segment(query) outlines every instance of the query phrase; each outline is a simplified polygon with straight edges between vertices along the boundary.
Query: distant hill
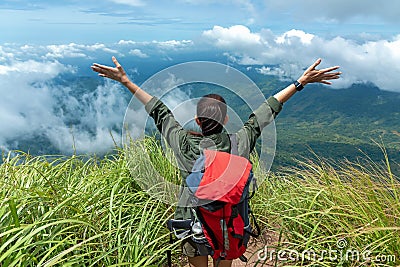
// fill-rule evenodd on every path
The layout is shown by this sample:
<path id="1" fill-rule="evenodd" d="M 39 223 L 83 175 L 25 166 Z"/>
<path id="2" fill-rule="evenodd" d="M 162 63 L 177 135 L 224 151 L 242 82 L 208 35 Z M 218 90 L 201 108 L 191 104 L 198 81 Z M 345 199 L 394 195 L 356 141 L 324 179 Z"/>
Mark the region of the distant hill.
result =
<path id="1" fill-rule="evenodd" d="M 381 90 L 370 84 L 358 84 L 346 89 L 336 90 L 318 86 L 311 86 L 297 95 L 287 103 L 276 121 L 278 140 L 277 156 L 276 161 L 277 165 L 284 165 L 291 162 L 290 158 L 294 156 L 310 156 L 310 149 L 319 156 L 339 160 L 348 159 L 353 161 L 366 154 L 375 161 L 383 160 L 383 154 L 377 143 L 381 144 L 387 149 L 390 159 L 400 163 L 400 94 Z M 399 170 L 397 165 L 395 170 Z"/>

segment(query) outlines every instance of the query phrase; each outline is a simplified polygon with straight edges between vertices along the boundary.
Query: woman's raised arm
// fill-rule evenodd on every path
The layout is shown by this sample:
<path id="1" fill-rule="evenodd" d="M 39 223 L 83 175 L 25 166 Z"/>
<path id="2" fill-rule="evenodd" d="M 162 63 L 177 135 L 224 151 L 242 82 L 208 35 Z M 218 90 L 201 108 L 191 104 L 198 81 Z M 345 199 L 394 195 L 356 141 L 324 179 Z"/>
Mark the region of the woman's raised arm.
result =
<path id="1" fill-rule="evenodd" d="M 123 85 L 141 102 L 145 105 L 150 101 L 153 97 L 143 90 L 138 86 L 130 80 L 125 71 L 113 55 L 112 59 L 116 67 L 111 67 L 94 63 L 91 67 L 93 71 L 97 72 L 99 76 L 109 78 L 119 82 Z"/>

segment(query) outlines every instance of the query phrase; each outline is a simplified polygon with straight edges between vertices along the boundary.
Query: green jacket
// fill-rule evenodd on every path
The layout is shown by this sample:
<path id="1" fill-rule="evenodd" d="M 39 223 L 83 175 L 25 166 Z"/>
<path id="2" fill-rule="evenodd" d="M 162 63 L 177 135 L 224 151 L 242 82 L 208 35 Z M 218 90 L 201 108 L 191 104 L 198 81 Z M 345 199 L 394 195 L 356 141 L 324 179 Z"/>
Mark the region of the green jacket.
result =
<path id="1" fill-rule="evenodd" d="M 206 148 L 215 149 L 219 151 L 230 152 L 230 140 L 228 134 L 224 132 L 207 136 L 197 136 L 192 134 L 186 130 L 177 122 L 172 113 L 164 103 L 154 96 L 145 106 L 146 111 L 154 120 L 156 127 L 162 135 L 169 146 L 173 151 L 175 156 L 183 178 L 187 177 L 192 168 L 195 161 L 199 156 L 202 150 Z M 257 139 L 261 134 L 262 129 L 270 123 L 282 109 L 282 103 L 271 96 L 255 110 L 244 124 L 240 130 L 236 133 L 238 145 L 238 151 L 239 155 L 248 158 L 256 143 Z M 186 212 L 178 208 L 176 215 L 177 218 L 187 217 Z M 185 179 L 183 179 L 183 184 L 185 184 Z"/>

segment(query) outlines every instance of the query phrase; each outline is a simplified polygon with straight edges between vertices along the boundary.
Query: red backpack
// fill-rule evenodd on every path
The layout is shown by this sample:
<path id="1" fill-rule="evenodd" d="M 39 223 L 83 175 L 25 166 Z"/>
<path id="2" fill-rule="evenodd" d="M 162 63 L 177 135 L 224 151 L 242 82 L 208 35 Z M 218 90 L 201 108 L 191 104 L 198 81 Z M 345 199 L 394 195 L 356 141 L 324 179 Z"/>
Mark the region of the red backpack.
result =
<path id="1" fill-rule="evenodd" d="M 236 135 L 230 135 L 231 145 L 231 153 L 205 149 L 202 154 L 196 161 L 189 176 L 186 179 L 186 183 L 189 189 L 191 202 L 192 206 L 191 210 L 192 220 L 170 220 L 167 227 L 179 238 L 191 238 L 194 243 L 198 246 L 199 250 L 207 248 L 206 254 L 210 255 L 216 260 L 230 260 L 239 258 L 243 261 L 247 261 L 243 254 L 246 250 L 250 236 L 258 237 L 260 233 L 260 229 L 249 206 L 249 200 L 254 194 L 256 187 L 256 183 L 252 171 L 252 164 L 246 158 L 238 156 Z M 250 224 L 250 215 L 252 215 L 253 222 L 258 232 L 254 233 Z M 249 191 L 250 185 L 254 185 L 251 196 Z"/>

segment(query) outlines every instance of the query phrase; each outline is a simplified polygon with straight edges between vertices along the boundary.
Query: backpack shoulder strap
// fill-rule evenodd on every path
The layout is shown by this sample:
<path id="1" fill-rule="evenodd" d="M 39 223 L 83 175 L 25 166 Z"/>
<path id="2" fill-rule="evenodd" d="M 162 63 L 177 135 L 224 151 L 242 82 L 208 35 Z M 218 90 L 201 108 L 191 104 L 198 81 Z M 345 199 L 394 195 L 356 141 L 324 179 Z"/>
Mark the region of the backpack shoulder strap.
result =
<path id="1" fill-rule="evenodd" d="M 239 155 L 238 150 L 238 146 L 237 137 L 236 133 L 232 133 L 234 134 L 229 134 L 230 141 L 231 145 L 231 149 L 230 153 L 234 155 Z"/>

